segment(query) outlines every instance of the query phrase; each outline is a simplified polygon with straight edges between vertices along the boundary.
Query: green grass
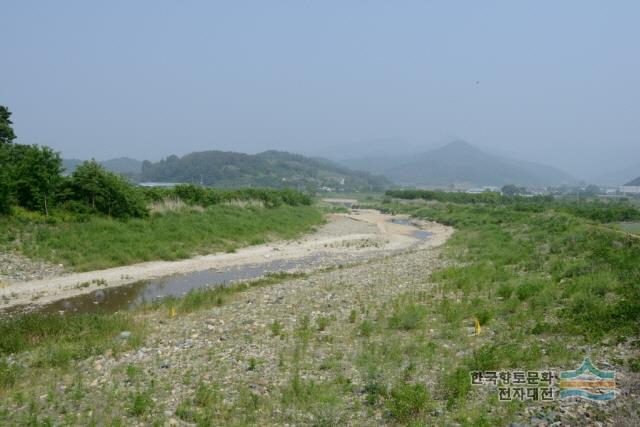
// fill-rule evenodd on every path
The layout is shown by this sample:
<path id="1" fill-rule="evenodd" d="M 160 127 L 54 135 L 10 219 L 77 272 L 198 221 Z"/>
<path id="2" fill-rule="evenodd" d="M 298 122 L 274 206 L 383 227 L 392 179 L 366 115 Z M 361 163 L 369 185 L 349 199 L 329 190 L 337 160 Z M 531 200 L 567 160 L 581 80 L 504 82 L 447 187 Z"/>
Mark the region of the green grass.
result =
<path id="1" fill-rule="evenodd" d="M 138 346 L 143 341 L 145 333 L 145 324 L 130 314 L 117 313 L 113 314 L 94 314 L 54 315 L 27 314 L 11 318 L 0 320 L 0 390 L 12 387 L 23 382 L 27 378 L 37 378 L 39 372 L 61 369 L 66 370 L 70 369 L 74 362 L 109 351 L 115 356 L 119 353 Z M 119 336 L 124 330 L 132 333 L 126 339 Z M 20 363 L 13 360 L 14 356 L 20 357 Z"/>
<path id="2" fill-rule="evenodd" d="M 37 376 L 39 370 L 67 370 L 73 366 L 73 362 L 110 351 L 114 356 L 123 351 L 136 348 L 144 342 L 147 328 L 142 313 L 150 311 L 164 311 L 171 317 L 209 308 L 222 305 L 234 295 L 255 287 L 272 285 L 286 280 L 305 277 L 305 273 L 274 273 L 257 280 L 236 283 L 229 286 L 209 289 L 193 290 L 181 298 L 173 297 L 141 307 L 131 312 L 71 314 L 62 315 L 33 313 L 0 320 L 0 390 L 10 388 L 30 377 Z M 130 411 L 138 416 L 146 411 L 148 401 L 146 392 L 132 395 Z M 126 369 L 127 376 L 131 380 L 140 375 L 139 368 L 129 364 Z M 283 334 L 282 325 L 271 326 L 275 336 Z M 25 357 L 26 364 L 12 363 L 13 356 Z M 128 338 L 123 338 L 119 335 L 125 331 L 132 332 Z"/>
<path id="3" fill-rule="evenodd" d="M 469 372 L 473 370 L 536 369 L 552 366 L 574 367 L 586 354 L 569 349 L 584 346 L 607 353 L 600 342 L 607 339 L 613 344 L 631 342 L 640 335 L 640 270 L 637 263 L 640 258 L 640 239 L 603 227 L 599 221 L 590 218 L 609 217 L 606 213 L 586 217 L 574 215 L 552 203 L 523 206 L 431 202 L 428 206 L 388 199 L 381 205 L 384 210 L 407 214 L 456 226 L 456 232 L 444 249 L 452 265 L 432 274 L 438 303 L 429 305 L 409 294 L 392 305 L 388 315 L 388 328 L 416 339 L 422 335 L 421 319 L 425 317 L 436 319 L 432 324 L 441 329 L 438 338 L 468 349 L 465 355 L 448 361 L 436 388 L 436 398 L 446 400 L 450 418 L 463 425 L 485 425 L 504 424 L 514 419 L 513 406 L 496 407 L 489 401 L 478 400 L 469 383 Z M 369 367 L 387 366 L 394 350 L 386 348 L 376 352 L 366 350 Z M 479 319 L 485 333 L 491 330 L 491 338 L 473 338 L 473 321 Z M 389 383 L 395 376 L 388 370 L 376 383 Z M 393 334 L 386 330 L 383 340 L 391 346 Z M 424 416 L 416 412 L 406 422 L 423 420 Z M 424 362 L 415 360 L 417 371 L 424 369 Z M 494 408 L 493 416 L 486 418 L 487 407 Z M 632 361 L 627 364 L 633 369 L 638 364 Z M 373 337 L 377 330 L 371 329 L 369 336 Z"/>
<path id="4" fill-rule="evenodd" d="M 522 306 L 515 311 L 531 322 L 548 317 L 555 321 L 554 330 L 568 334 L 580 334 L 595 342 L 606 334 L 637 335 L 640 329 L 636 320 L 640 314 L 640 271 L 637 267 L 637 261 L 640 257 L 640 240 L 630 236 L 625 236 L 580 218 L 540 206 L 540 212 L 522 211 L 509 206 L 437 204 L 419 208 L 397 203 L 387 204 L 386 208 L 453 225 L 459 229 L 448 244 L 448 254 L 459 263 L 436 273 L 434 277 L 446 291 L 463 293 L 469 303 L 463 309 L 469 312 L 478 312 L 473 307 L 491 308 L 506 320 L 512 317 L 514 307 Z"/>
<path id="5" fill-rule="evenodd" d="M 275 238 L 292 238 L 311 229 L 322 221 L 322 214 L 315 207 L 281 205 L 275 208 L 243 207 L 224 205 L 213 205 L 201 211 L 190 209 L 153 215 L 147 219 L 131 219 L 126 222 L 102 217 L 90 217 L 86 222 L 68 221 L 51 224 L 42 223 L 33 218 L 11 217 L 0 219 L 0 246 L 15 247 L 29 257 L 63 264 L 66 268 L 76 271 L 87 271 L 153 260 L 175 260 L 217 251 L 232 251 L 242 246 L 264 243 Z"/>

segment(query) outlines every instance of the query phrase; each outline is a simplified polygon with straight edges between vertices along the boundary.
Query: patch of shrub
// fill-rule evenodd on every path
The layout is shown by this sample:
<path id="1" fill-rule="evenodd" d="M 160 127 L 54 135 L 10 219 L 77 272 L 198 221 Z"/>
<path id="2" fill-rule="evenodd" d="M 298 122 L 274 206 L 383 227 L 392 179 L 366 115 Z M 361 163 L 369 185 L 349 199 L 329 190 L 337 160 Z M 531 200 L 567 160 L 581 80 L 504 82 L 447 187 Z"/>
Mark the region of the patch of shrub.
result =
<path id="1" fill-rule="evenodd" d="M 424 413 L 430 405 L 430 396 L 425 385 L 420 383 L 413 384 L 405 382 L 400 382 L 392 388 L 386 401 L 386 406 L 391 416 L 398 421 L 403 422 L 408 422 Z"/>
<path id="2" fill-rule="evenodd" d="M 404 330 L 406 331 L 418 328 L 422 323 L 427 313 L 425 306 L 413 303 L 405 304 L 398 303 L 394 305 L 394 310 L 392 316 L 389 318 L 388 323 L 390 328 Z"/>

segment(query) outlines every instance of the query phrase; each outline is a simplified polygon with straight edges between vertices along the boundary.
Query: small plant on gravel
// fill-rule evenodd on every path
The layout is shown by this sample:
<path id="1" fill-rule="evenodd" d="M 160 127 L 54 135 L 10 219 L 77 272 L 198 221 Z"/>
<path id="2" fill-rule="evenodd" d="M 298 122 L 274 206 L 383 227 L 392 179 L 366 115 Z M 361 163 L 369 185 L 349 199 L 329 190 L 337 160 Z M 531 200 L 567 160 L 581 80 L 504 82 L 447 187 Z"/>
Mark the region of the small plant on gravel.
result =
<path id="1" fill-rule="evenodd" d="M 311 337 L 312 332 L 310 328 L 310 318 L 308 315 L 304 315 L 300 320 L 296 329 L 296 335 L 301 341 L 305 346 Z"/>
<path id="2" fill-rule="evenodd" d="M 359 335 L 366 338 L 370 337 L 374 329 L 374 325 L 372 321 L 365 319 L 359 326 Z"/>
<path id="3" fill-rule="evenodd" d="M 127 378 L 129 382 L 133 382 L 138 379 L 141 375 L 142 373 L 142 369 L 132 364 L 128 364 L 125 369 L 125 371 Z"/>
<path id="4" fill-rule="evenodd" d="M 316 321 L 318 329 L 318 331 L 324 331 L 330 323 L 331 319 L 327 317 L 319 317 Z"/>
<path id="5" fill-rule="evenodd" d="M 497 290 L 497 295 L 503 299 L 506 300 L 510 298 L 513 293 L 513 286 L 507 283 L 503 283 L 505 284 L 500 285 Z"/>
<path id="6" fill-rule="evenodd" d="M 471 388 L 470 381 L 469 370 L 462 368 L 457 368 L 457 369 L 444 376 L 441 383 L 444 395 L 447 400 L 447 407 L 450 408 L 459 400 L 463 399 L 467 395 Z"/>
<path id="7" fill-rule="evenodd" d="M 8 362 L 3 358 L 0 362 L 0 387 L 10 387 L 14 385 L 18 376 L 19 372 L 19 367 L 16 363 L 12 363 Z"/>
<path id="8" fill-rule="evenodd" d="M 142 416 L 152 408 L 154 404 L 153 400 L 151 398 L 151 393 L 148 391 L 140 392 L 142 391 L 136 391 L 135 393 L 131 394 L 130 398 L 131 400 L 130 411 L 132 415 L 138 416 Z"/>
<path id="9" fill-rule="evenodd" d="M 476 312 L 476 318 L 480 324 L 482 326 L 486 325 L 491 320 L 493 316 L 493 312 L 489 309 L 487 307 Z"/>
<path id="10" fill-rule="evenodd" d="M 284 325 L 280 322 L 278 320 L 274 320 L 272 324 L 270 325 L 270 329 L 273 336 L 280 336 L 284 328 Z"/>
<path id="11" fill-rule="evenodd" d="M 178 404 L 175 411 L 175 415 L 180 419 L 187 422 L 192 422 L 196 421 L 197 414 L 194 408 L 189 401 L 183 401 Z"/>
<path id="12" fill-rule="evenodd" d="M 405 304 L 398 303 L 394 305 L 394 310 L 392 315 L 389 319 L 389 326 L 394 329 L 398 329 L 407 331 L 415 329 L 419 327 L 427 313 L 425 306 L 413 303 Z"/>
<path id="13" fill-rule="evenodd" d="M 255 358 L 253 357 L 251 357 L 248 362 L 247 370 L 250 371 L 254 371 L 256 370 L 257 362 Z"/>
<path id="14" fill-rule="evenodd" d="M 387 390 L 384 384 L 383 384 L 379 375 L 370 375 L 365 384 L 364 389 L 365 396 L 366 402 L 370 405 L 376 405 L 381 397 L 387 397 Z"/>
<path id="15" fill-rule="evenodd" d="M 211 384 L 200 381 L 196 387 L 194 399 L 195 404 L 201 407 L 212 407 L 220 400 L 220 396 L 216 386 Z"/>
<path id="16" fill-rule="evenodd" d="M 386 402 L 387 408 L 393 418 L 400 422 L 406 422 L 417 418 L 424 413 L 430 407 L 430 396 L 425 385 L 421 383 L 417 383 L 413 384 L 405 382 L 401 382 L 393 387 Z"/>
<path id="17" fill-rule="evenodd" d="M 351 310 L 349 317 L 349 323 L 355 323 L 357 319 L 357 311 L 355 310 Z"/>

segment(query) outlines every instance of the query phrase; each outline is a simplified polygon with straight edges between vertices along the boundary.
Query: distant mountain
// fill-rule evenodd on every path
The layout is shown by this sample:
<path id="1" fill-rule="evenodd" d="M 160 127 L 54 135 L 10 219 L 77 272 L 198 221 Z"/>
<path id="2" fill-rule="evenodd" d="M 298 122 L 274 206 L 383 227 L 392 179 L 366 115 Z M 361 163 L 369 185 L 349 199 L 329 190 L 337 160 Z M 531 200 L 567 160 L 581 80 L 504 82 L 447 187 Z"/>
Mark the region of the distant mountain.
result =
<path id="1" fill-rule="evenodd" d="M 142 163 L 142 181 L 196 183 L 202 182 L 204 185 L 224 188 L 253 186 L 281 188 L 285 187 L 304 188 L 308 187 L 347 191 L 382 190 L 391 183 L 386 178 L 373 175 L 367 172 L 355 171 L 328 160 L 320 158 L 312 158 L 286 152 L 270 150 L 254 155 L 236 152 L 208 151 L 191 153 L 182 157 L 172 156 L 155 163 L 147 161 Z"/>
<path id="2" fill-rule="evenodd" d="M 625 184 L 625 186 L 640 186 L 640 177 L 637 178 Z"/>
<path id="3" fill-rule="evenodd" d="M 407 141 L 401 138 L 379 138 L 331 145 L 322 147 L 312 150 L 308 154 L 312 157 L 320 157 L 332 160 L 341 164 L 345 164 L 349 163 L 350 159 L 358 160 L 363 159 L 382 159 L 399 158 L 411 153 L 419 153 L 437 147 L 439 144 L 425 143 L 419 144 Z"/>
<path id="4" fill-rule="evenodd" d="M 356 170 L 360 170 L 383 175 L 390 169 L 408 162 L 411 160 L 412 156 L 399 156 L 383 156 L 367 157 L 347 159 L 338 161 L 343 166 Z"/>
<path id="5" fill-rule="evenodd" d="M 564 172 L 551 166 L 503 158 L 489 154 L 463 141 L 455 141 L 442 147 L 412 156 L 411 160 L 384 170 L 384 174 L 399 183 L 406 184 L 436 186 L 448 186 L 454 184 L 462 186 L 501 186 L 507 184 L 513 184 L 523 186 L 542 186 L 568 184 L 575 183 L 576 179 Z"/>
<path id="6" fill-rule="evenodd" d="M 127 175 L 132 177 L 139 176 L 142 170 L 142 161 L 125 157 L 116 158 L 97 162 L 99 163 L 108 170 L 117 173 Z M 84 160 L 74 159 L 63 159 L 63 166 L 65 169 L 65 173 L 69 174 L 73 172 L 77 166 L 81 164 Z"/>
<path id="7" fill-rule="evenodd" d="M 76 168 L 78 166 L 83 162 L 83 160 L 72 158 L 74 159 L 62 159 L 64 171 L 64 174 L 71 174 Z"/>
<path id="8" fill-rule="evenodd" d="M 103 161 L 100 161 L 100 164 L 110 171 L 123 174 L 136 175 L 140 174 L 142 171 L 142 161 L 126 157 L 121 157 Z"/>
<path id="9" fill-rule="evenodd" d="M 634 179 L 636 177 L 640 176 L 640 164 L 636 164 L 613 172 L 606 173 L 592 180 L 595 184 L 606 185 L 619 186 L 629 181 Z"/>

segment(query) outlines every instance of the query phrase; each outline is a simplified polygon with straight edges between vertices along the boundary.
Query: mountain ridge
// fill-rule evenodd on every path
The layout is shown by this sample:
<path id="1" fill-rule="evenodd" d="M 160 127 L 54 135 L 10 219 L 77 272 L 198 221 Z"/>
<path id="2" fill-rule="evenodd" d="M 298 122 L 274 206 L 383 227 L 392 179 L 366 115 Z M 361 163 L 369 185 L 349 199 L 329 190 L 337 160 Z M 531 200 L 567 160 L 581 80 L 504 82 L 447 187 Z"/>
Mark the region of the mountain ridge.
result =
<path id="1" fill-rule="evenodd" d="M 449 186 L 453 185 L 468 186 L 500 186 L 508 184 L 513 184 L 527 186 L 543 186 L 569 184 L 577 183 L 577 179 L 555 167 L 537 163 L 511 159 L 491 154 L 462 140 L 457 140 L 440 147 L 412 155 L 403 161 L 399 158 L 392 160 L 396 165 L 385 168 L 381 159 L 370 163 L 376 172 L 384 174 L 399 184 L 410 185 Z M 367 160 L 350 159 L 344 163 L 351 165 L 366 166 Z"/>
<path id="2" fill-rule="evenodd" d="M 640 176 L 636 178 L 625 184 L 625 186 L 640 186 Z"/>
<path id="3" fill-rule="evenodd" d="M 140 174 L 142 170 L 142 161 L 124 156 L 116 158 L 98 161 L 104 168 L 112 172 L 132 176 L 136 176 Z M 78 166 L 85 161 L 75 158 L 70 158 L 68 159 L 63 159 L 63 165 L 66 174 L 71 174 L 74 170 Z"/>
<path id="4" fill-rule="evenodd" d="M 191 153 L 181 157 L 173 155 L 154 163 L 149 161 L 143 161 L 141 179 L 145 181 L 154 181 L 194 183 L 201 182 L 205 185 L 226 188 L 245 186 L 258 186 L 280 188 L 285 187 L 312 188 L 339 191 L 357 191 L 382 190 L 392 183 L 387 178 L 373 175 L 363 171 L 355 171 L 327 159 L 309 157 L 284 151 L 270 150 L 255 154 L 249 154 L 230 151 L 209 150 Z"/>

